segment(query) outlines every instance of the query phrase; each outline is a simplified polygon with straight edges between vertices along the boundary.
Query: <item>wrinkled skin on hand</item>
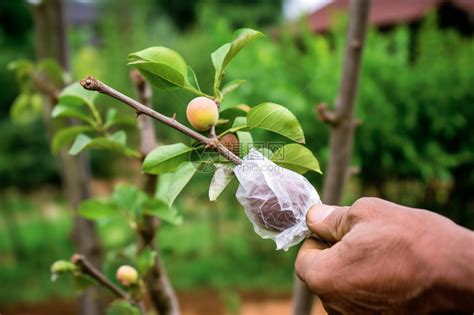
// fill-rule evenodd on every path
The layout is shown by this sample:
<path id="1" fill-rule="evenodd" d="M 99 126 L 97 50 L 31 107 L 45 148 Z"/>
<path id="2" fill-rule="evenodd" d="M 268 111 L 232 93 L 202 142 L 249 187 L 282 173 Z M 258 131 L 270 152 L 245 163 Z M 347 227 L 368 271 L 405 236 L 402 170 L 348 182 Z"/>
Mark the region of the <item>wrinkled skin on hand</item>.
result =
<path id="1" fill-rule="evenodd" d="M 362 198 L 350 207 L 333 207 L 321 205 L 311 208 L 307 216 L 308 228 L 321 238 L 334 244 L 329 248 L 314 239 L 306 240 L 299 252 L 295 265 L 297 276 L 308 285 L 311 290 L 319 296 L 329 314 L 421 314 L 449 310 L 473 312 L 474 307 L 474 233 L 455 224 L 446 218 L 428 211 L 403 207 L 377 198 Z"/>

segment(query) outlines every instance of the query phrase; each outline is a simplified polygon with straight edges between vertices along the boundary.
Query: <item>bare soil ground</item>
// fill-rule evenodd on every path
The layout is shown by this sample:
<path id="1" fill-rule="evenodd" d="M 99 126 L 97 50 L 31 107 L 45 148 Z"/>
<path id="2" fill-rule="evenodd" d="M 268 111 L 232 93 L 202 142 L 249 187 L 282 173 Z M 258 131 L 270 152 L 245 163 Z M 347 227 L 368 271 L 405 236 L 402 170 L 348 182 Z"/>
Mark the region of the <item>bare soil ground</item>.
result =
<path id="1" fill-rule="evenodd" d="M 240 315 L 262 315 L 266 314 L 277 315 L 286 315 L 291 314 L 291 296 L 288 294 L 268 295 L 264 295 L 256 293 L 241 293 Z M 18 304 L 6 306 L 0 305 L 0 315 L 78 315 L 75 300 L 50 300 L 42 302 L 27 304 Z M 221 300 L 218 293 L 214 292 L 199 292 L 195 293 L 180 293 L 179 297 L 182 308 L 182 315 L 226 315 L 230 314 L 226 309 L 225 305 Z M 326 314 L 320 303 L 317 302 L 312 315 L 321 315 Z"/>

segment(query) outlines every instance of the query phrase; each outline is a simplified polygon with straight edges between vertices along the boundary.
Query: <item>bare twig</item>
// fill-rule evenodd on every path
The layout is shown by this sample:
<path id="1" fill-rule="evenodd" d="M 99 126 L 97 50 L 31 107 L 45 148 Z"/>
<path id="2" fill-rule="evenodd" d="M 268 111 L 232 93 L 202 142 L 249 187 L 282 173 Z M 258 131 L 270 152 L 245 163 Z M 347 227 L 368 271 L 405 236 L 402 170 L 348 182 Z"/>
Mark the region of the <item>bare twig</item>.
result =
<path id="1" fill-rule="evenodd" d="M 106 278 L 104 274 L 89 262 L 85 256 L 79 254 L 75 254 L 71 257 L 71 261 L 80 268 L 81 272 L 90 276 L 100 284 L 108 289 L 118 297 L 131 301 L 131 297 L 123 290 L 117 286 L 108 279 Z"/>
<path id="2" fill-rule="evenodd" d="M 215 139 L 209 138 L 187 127 L 171 117 L 168 117 L 138 102 L 118 91 L 98 80 L 90 76 L 89 76 L 79 82 L 85 89 L 97 91 L 100 93 L 110 96 L 120 101 L 133 108 L 137 113 L 146 115 L 155 119 L 175 129 L 192 138 L 209 147 L 213 148 L 230 161 L 236 164 L 241 164 L 242 160 L 220 143 L 216 143 Z"/>

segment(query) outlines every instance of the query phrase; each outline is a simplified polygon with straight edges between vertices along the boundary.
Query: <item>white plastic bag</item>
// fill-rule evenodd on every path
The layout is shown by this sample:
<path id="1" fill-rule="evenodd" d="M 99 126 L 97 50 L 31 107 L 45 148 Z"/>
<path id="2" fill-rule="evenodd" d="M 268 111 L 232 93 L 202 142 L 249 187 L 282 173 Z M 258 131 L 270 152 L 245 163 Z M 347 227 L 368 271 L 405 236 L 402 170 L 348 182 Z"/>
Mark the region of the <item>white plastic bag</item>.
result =
<path id="1" fill-rule="evenodd" d="M 248 155 L 244 157 L 243 163 L 235 167 L 234 171 L 239 182 L 239 186 L 236 195 L 237 199 L 244 208 L 247 215 L 254 227 L 255 232 L 263 238 L 270 238 L 274 240 L 277 246 L 277 250 L 282 249 L 286 250 L 290 247 L 298 243 L 311 233 L 306 224 L 306 215 L 310 207 L 321 202 L 318 194 L 313 186 L 301 175 L 277 165 L 253 148 Z"/>

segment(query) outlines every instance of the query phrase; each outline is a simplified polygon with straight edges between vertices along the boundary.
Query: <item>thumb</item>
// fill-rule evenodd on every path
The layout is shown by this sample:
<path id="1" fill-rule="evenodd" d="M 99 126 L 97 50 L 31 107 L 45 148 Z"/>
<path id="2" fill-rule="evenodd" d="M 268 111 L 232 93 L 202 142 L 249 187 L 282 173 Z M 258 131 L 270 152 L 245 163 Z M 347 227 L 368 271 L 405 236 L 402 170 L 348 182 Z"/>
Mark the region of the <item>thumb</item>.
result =
<path id="1" fill-rule="evenodd" d="M 319 204 L 310 208 L 307 214 L 306 219 L 307 225 L 310 231 L 316 234 L 321 239 L 334 243 L 340 241 L 345 234 L 349 231 L 352 226 L 347 218 L 349 207 L 342 207 Z"/>

